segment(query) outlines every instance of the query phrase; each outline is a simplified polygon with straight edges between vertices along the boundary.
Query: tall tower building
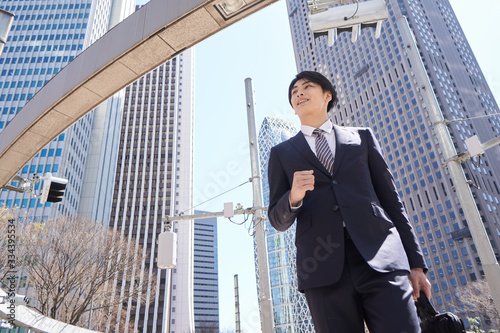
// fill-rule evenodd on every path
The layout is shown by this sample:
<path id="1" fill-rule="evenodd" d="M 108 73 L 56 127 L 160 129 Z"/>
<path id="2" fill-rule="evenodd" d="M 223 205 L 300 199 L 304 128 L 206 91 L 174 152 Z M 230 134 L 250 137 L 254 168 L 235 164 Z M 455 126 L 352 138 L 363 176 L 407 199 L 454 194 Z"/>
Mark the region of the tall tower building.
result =
<path id="1" fill-rule="evenodd" d="M 307 306 L 305 296 L 298 291 L 296 275 L 295 224 L 285 232 L 280 232 L 274 229 L 267 220 L 266 225 L 268 231 L 267 236 L 267 242 L 269 269 L 273 307 L 275 331 L 280 333 L 309 332 L 314 330 L 311 317 Z M 258 138 L 261 176 L 262 175 L 264 205 L 269 206 L 268 164 L 270 151 L 272 147 L 288 139 L 297 133 L 295 126 L 290 122 L 274 117 L 265 117 L 260 129 Z M 257 256 L 255 253 L 257 273 Z"/>
<path id="2" fill-rule="evenodd" d="M 219 333 L 219 302 L 218 265 L 217 218 L 207 218 L 194 221 L 194 287 L 193 285 L 195 332 Z M 194 213 L 203 213 L 201 210 Z"/>
<path id="3" fill-rule="evenodd" d="M 461 287 L 484 276 L 475 246 L 477 242 L 490 241 L 498 260 L 500 233 L 498 208 L 500 195 L 499 182 L 500 168 L 498 147 L 488 150 L 480 161 L 466 162 L 462 165 L 468 179 L 490 240 L 472 239 L 454 188 L 453 182 L 443 164 L 444 160 L 415 74 L 417 64 L 411 62 L 402 38 L 402 29 L 411 29 L 415 36 L 419 53 L 445 119 L 449 121 L 448 128 L 458 153 L 465 151 L 464 140 L 476 134 L 484 142 L 500 134 L 499 109 L 448 0 L 440 1 L 408 0 L 388 0 L 389 18 L 384 22 L 380 38 L 375 38 L 373 29 L 364 29 L 356 42 L 351 42 L 351 33 L 341 33 L 331 48 L 327 44 L 327 37 L 314 38 L 308 22 L 309 11 L 305 0 L 292 0 L 287 2 L 288 12 L 298 71 L 307 70 L 319 71 L 331 79 L 339 95 L 339 102 L 330 115 L 334 123 L 346 126 L 368 126 L 373 129 L 383 148 L 387 162 L 394 175 L 397 188 L 409 215 L 429 267 L 428 277 L 432 285 L 433 301 L 438 310 L 452 311 L 465 318 L 467 309 L 455 302 Z"/>
<path id="4" fill-rule="evenodd" d="M 0 0 L 0 7 L 15 14 L 15 20 L 0 61 L 0 132 L 4 128 L 31 97 L 49 80 L 82 51 L 101 36 L 112 26 L 128 15 L 133 8 L 134 0 L 70 0 L 66 1 L 54 0 L 39 1 L 35 0 Z M 69 180 L 62 203 L 54 206 L 49 203 L 43 205 L 28 193 L 22 194 L 4 190 L 0 194 L 0 205 L 11 207 L 17 206 L 23 209 L 23 215 L 38 221 L 60 212 L 71 214 L 78 212 L 86 170 L 95 115 L 92 111 L 39 152 L 28 164 L 23 167 L 19 174 L 22 178 L 31 178 L 35 174 L 41 176 L 47 172 Z M 110 112 L 117 112 L 123 106 L 114 104 L 111 98 L 109 104 Z M 36 192 L 40 193 L 40 182 L 36 187 Z"/>
<path id="5" fill-rule="evenodd" d="M 194 51 L 189 50 L 160 66 L 126 88 L 118 151 L 118 158 L 109 226 L 130 239 L 135 239 L 130 245 L 132 250 L 138 243 L 149 256 L 140 268 L 143 273 L 141 282 L 148 284 L 147 291 L 139 296 L 137 301 L 133 300 L 119 306 L 118 319 L 108 323 L 109 330 L 115 332 L 132 332 L 124 323 L 133 323 L 133 332 L 192 332 L 194 328 L 193 297 L 193 221 L 174 222 L 173 229 L 178 235 L 178 248 L 177 267 L 171 270 L 159 270 L 156 265 L 157 251 L 157 235 L 163 231 L 163 218 L 181 213 L 192 214 L 193 178 L 193 135 Z M 116 288 L 125 284 L 121 281 L 116 281 Z M 156 277 L 156 284 L 151 284 L 151 277 Z"/>
<path id="6" fill-rule="evenodd" d="M 38 221 L 60 213 L 72 215 L 79 213 L 107 223 L 125 236 L 134 236 L 150 259 L 142 264 L 143 279 L 148 282 L 147 294 L 141 295 L 146 306 L 133 308 L 133 302 L 123 305 L 117 322 L 133 322 L 134 330 L 143 332 L 190 331 L 194 330 L 193 296 L 193 222 L 185 222 L 173 225 L 178 235 L 178 266 L 171 271 L 156 269 L 156 236 L 162 231 L 162 218 L 184 212 L 189 214 L 192 206 L 193 152 L 193 66 L 194 58 L 193 51 L 188 50 L 145 76 L 98 107 L 54 140 L 20 171 L 20 177 L 29 178 L 35 173 L 39 175 L 49 172 L 69 180 L 62 203 L 58 205 L 40 204 L 37 198 L 5 190 L 0 192 L 0 205 L 17 206 L 29 212 L 28 216 Z M 136 0 L 0 0 L 1 8 L 14 13 L 16 17 L 0 62 L 0 132 L 28 100 L 55 74 L 83 50 L 133 11 Z M 107 325 L 110 331 L 121 332 L 127 330 L 111 320 Z M 156 285 L 151 285 L 148 277 L 156 275 Z M 39 183 L 35 191 L 40 191 Z"/>

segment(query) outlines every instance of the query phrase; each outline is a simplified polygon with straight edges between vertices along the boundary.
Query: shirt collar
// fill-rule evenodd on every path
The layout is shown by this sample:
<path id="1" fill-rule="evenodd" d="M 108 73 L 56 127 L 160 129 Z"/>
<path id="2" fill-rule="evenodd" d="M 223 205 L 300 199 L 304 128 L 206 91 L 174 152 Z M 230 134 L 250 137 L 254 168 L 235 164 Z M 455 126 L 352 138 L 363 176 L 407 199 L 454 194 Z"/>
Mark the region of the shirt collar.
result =
<path id="1" fill-rule="evenodd" d="M 319 128 L 325 132 L 330 133 L 331 133 L 333 129 L 333 125 L 330 119 L 329 119 L 324 123 Z M 301 125 L 301 130 L 305 135 L 312 136 L 313 132 L 315 128 L 307 125 Z"/>

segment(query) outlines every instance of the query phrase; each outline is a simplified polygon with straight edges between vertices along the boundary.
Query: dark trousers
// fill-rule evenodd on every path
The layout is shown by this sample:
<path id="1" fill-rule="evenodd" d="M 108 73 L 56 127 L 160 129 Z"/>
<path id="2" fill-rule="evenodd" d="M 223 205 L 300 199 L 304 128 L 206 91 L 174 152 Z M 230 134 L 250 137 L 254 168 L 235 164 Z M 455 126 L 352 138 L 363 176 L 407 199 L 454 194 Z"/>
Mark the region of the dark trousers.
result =
<path id="1" fill-rule="evenodd" d="M 420 328 L 415 306 L 412 296 L 412 289 L 408 277 L 408 273 L 404 271 L 398 271 L 387 273 L 380 273 L 372 269 L 362 257 L 350 239 L 346 236 L 345 249 L 345 261 L 342 275 L 339 281 L 333 285 L 305 290 L 305 294 L 317 333 L 364 333 L 364 321 L 371 333 L 420 333 Z"/>

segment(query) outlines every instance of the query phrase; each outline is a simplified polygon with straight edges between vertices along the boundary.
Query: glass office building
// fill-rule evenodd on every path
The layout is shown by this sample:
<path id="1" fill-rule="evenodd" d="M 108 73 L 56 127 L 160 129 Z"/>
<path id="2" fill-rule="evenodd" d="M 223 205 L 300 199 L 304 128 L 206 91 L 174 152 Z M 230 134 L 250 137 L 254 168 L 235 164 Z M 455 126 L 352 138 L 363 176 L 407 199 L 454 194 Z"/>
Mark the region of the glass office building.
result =
<path id="1" fill-rule="evenodd" d="M 134 0 L 70 0 L 66 1 L 52 0 L 41 1 L 33 0 L 1 0 L 0 4 L 1 8 L 15 14 L 15 19 L 0 61 L 0 131 L 2 131 L 30 98 L 49 80 L 88 46 L 100 37 L 114 24 L 128 15 L 133 9 Z M 0 204 L 9 207 L 20 207 L 23 211 L 22 216 L 39 221 L 61 212 L 71 214 L 78 212 L 82 191 L 90 139 L 94 121 L 94 114 L 92 111 L 39 152 L 31 161 L 20 170 L 19 176 L 31 179 L 34 174 L 41 176 L 50 171 L 55 176 L 69 179 L 63 201 L 58 206 L 48 203 L 44 205 L 28 193 L 22 194 L 4 190 L 0 191 Z M 122 105 L 109 106 L 115 112 L 120 112 Z M 40 193 L 40 182 L 35 188 L 36 194 Z"/>
<path id="2" fill-rule="evenodd" d="M 173 269 L 158 269 L 156 265 L 157 251 L 157 235 L 163 231 L 163 218 L 181 213 L 191 214 L 193 190 L 193 135 L 194 51 L 188 50 L 144 76 L 126 88 L 114 185 L 109 226 L 132 240 L 131 249 L 137 242 L 150 257 L 141 266 L 143 282 L 148 284 L 147 291 L 136 301 L 131 299 L 125 304 L 120 305 L 116 322 L 108 322 L 109 330 L 115 332 L 130 332 L 132 328 L 122 323 L 133 323 L 133 332 L 175 332 L 194 331 L 193 296 L 193 254 L 194 228 L 193 221 L 174 222 L 173 229 L 178 235 L 177 267 Z M 151 283 L 150 276 L 156 276 L 156 284 Z M 121 285 L 122 281 L 116 281 L 116 288 Z M 144 306 L 137 305 L 143 301 Z"/>
<path id="3" fill-rule="evenodd" d="M 309 332 L 313 330 L 312 322 L 305 298 L 297 289 L 295 254 L 295 224 L 285 232 L 280 232 L 274 229 L 267 220 L 266 225 L 268 230 L 267 239 L 268 258 L 275 331 L 283 333 L 298 332 Z M 292 123 L 275 117 L 267 117 L 263 120 L 258 137 L 260 165 L 262 180 L 264 205 L 269 206 L 268 161 L 271 148 L 296 134 L 297 130 Z M 257 282 L 259 278 L 258 271 L 257 254 L 255 252 L 256 270 Z"/>
<path id="4" fill-rule="evenodd" d="M 147 293 L 142 296 L 145 306 L 135 307 L 132 300 L 122 305 L 116 322 L 107 322 L 108 331 L 125 332 L 119 323 L 131 321 L 135 331 L 151 332 L 178 331 L 192 331 L 194 327 L 193 302 L 193 222 L 186 222 L 173 225 L 179 237 L 178 266 L 172 270 L 158 270 L 156 266 L 156 235 L 161 232 L 163 217 L 184 212 L 192 214 L 193 134 L 193 52 L 188 50 L 181 55 L 162 65 L 110 99 L 85 116 L 46 147 L 20 171 L 19 175 L 25 178 L 50 172 L 55 176 L 69 179 L 63 200 L 60 204 L 41 204 L 27 193 L 23 194 L 4 190 L 0 192 L 0 205 L 21 207 L 22 215 L 38 222 L 61 213 L 72 215 L 79 213 L 105 223 L 124 234 L 133 236 L 149 255 L 149 260 L 142 265 L 144 282 L 152 275 L 157 275 L 155 286 L 149 283 Z M 14 13 L 16 17 L 0 62 L 0 132 L 29 99 L 54 75 L 88 46 L 134 10 L 136 0 L 0 0 L 0 8 Z M 35 191 L 41 192 L 39 183 Z"/>
<path id="5" fill-rule="evenodd" d="M 194 293 L 194 310 L 195 332 L 201 332 L 212 333 L 219 332 L 219 300 L 218 265 L 217 218 L 207 218 L 194 221 Z M 195 211 L 196 214 L 205 213 L 202 211 Z"/>
<path id="6" fill-rule="evenodd" d="M 352 43 L 350 33 L 341 33 L 331 48 L 324 36 L 315 39 L 309 25 L 309 11 L 305 0 L 288 0 L 287 7 L 298 72 L 306 69 L 319 71 L 331 79 L 338 93 L 339 103 L 330 114 L 333 123 L 345 126 L 367 126 L 373 129 L 384 151 L 384 155 L 395 178 L 397 189 L 402 198 L 420 243 L 429 269 L 428 276 L 432 286 L 434 304 L 438 310 L 452 311 L 464 318 L 469 310 L 453 301 L 459 297 L 461 287 L 484 276 L 475 246 L 475 242 L 490 241 L 498 260 L 500 233 L 498 208 L 499 200 L 500 151 L 498 147 L 488 150 L 481 160 L 462 164 L 487 232 L 489 240 L 472 239 L 451 179 L 443 163 L 442 154 L 419 87 L 415 78 L 416 64 L 411 62 L 400 32 L 408 23 L 415 36 L 418 49 L 438 102 L 438 107 L 449 122 L 448 128 L 458 154 L 466 150 L 464 140 L 476 134 L 484 142 L 500 134 L 499 109 L 455 15 L 449 1 L 399 0 L 388 0 L 389 17 L 383 24 L 381 37 L 376 39 L 372 28 L 363 29 L 357 41 Z"/>

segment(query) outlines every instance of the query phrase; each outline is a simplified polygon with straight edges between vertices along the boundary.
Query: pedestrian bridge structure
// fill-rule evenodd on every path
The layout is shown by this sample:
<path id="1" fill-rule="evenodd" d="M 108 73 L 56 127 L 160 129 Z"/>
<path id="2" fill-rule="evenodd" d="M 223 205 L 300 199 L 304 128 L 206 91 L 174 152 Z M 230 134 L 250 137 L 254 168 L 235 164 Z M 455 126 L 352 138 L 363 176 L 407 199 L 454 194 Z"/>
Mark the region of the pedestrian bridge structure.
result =
<path id="1" fill-rule="evenodd" d="M 0 318 L 18 327 L 28 328 L 30 332 L 43 333 L 99 333 L 96 331 L 82 328 L 64 323 L 42 315 L 36 311 L 33 310 L 24 305 L 16 304 L 11 303 L 7 293 L 4 290 L 0 289 Z M 2 332 L 4 331 L 2 327 Z"/>
<path id="2" fill-rule="evenodd" d="M 152 0 L 113 28 L 80 54 L 35 94 L 4 129 L 0 134 L 0 188 L 6 185 L 26 163 L 30 161 L 41 149 L 78 120 L 118 91 L 178 54 L 208 37 L 272 3 L 278 0 Z"/>

